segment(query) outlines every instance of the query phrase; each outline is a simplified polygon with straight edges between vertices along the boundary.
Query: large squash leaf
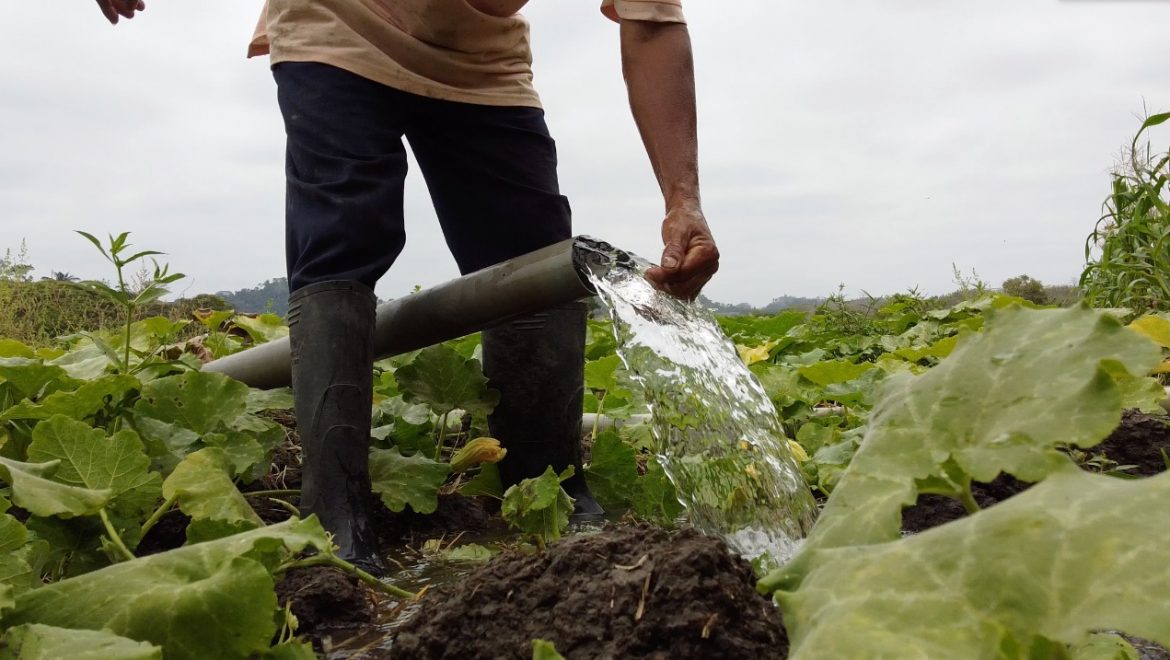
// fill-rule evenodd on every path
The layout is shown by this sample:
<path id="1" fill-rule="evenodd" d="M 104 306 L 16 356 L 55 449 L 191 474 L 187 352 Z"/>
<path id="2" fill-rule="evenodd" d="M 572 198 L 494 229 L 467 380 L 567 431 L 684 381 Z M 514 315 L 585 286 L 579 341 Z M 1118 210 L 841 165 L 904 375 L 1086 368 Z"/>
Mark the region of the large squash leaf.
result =
<path id="1" fill-rule="evenodd" d="M 403 456 L 397 448 L 383 449 L 371 449 L 369 457 L 369 466 L 373 492 L 381 496 L 383 503 L 394 512 L 402 512 L 408 504 L 417 513 L 430 514 L 437 509 L 439 492 L 451 470 L 450 465 L 432 460 L 419 453 L 411 456 Z"/>
<path id="2" fill-rule="evenodd" d="M 150 463 L 137 434 L 131 430 L 122 430 L 108 437 L 103 430 L 91 428 L 87 423 L 59 414 L 38 424 L 33 431 L 33 440 L 28 449 L 29 460 L 38 462 L 61 461 L 53 476 L 54 481 L 95 490 L 107 489 L 115 496 L 151 483 L 152 477 L 148 470 Z"/>
<path id="3" fill-rule="evenodd" d="M 397 369 L 394 375 L 405 400 L 410 403 L 424 403 L 430 405 L 436 414 L 441 415 L 455 409 L 460 409 L 473 413 L 490 413 L 499 401 L 499 391 L 489 388 L 479 360 L 465 358 L 454 350 L 442 344 L 421 350 L 413 361 Z"/>
<path id="4" fill-rule="evenodd" d="M 0 416 L 0 420 L 27 419 L 45 420 L 59 413 L 78 420 L 93 416 L 108 406 L 122 401 L 130 391 L 136 390 L 142 385 L 136 377 L 125 375 L 111 375 L 92 381 L 84 382 L 75 390 L 54 392 L 36 403 L 26 400 L 4 411 Z"/>
<path id="5" fill-rule="evenodd" d="M 1170 646 L 1170 609 L 1164 605 L 1170 582 L 1165 550 L 1170 544 L 1170 473 L 1136 482 L 1089 474 L 1068 466 L 1026 492 L 967 518 L 894 543 L 814 550 L 808 558 L 808 573 L 797 591 L 778 594 L 792 644 L 791 657 L 799 659 L 873 657 L 970 659 L 1000 657 L 1029 657 L 1028 650 L 1084 642 L 1094 629 L 1119 630 Z"/>
<path id="6" fill-rule="evenodd" d="M 229 456 L 220 449 L 212 447 L 194 452 L 181 461 L 163 483 L 162 490 L 164 498 L 177 501 L 180 509 L 193 519 L 187 530 L 188 540 L 195 542 L 225 536 L 244 530 L 260 527 L 263 523 L 236 487 L 231 477 L 234 471 Z"/>
<path id="7" fill-rule="evenodd" d="M 17 595 L 14 607 L 0 618 L 0 626 L 7 628 L 31 623 L 90 630 L 106 629 L 120 636 L 161 646 L 167 659 L 244 658 L 268 648 L 276 629 L 277 601 L 270 572 L 285 558 L 308 547 L 327 552 L 330 543 L 316 518 L 287 522 L 122 563 Z M 0 590 L 0 608 L 4 597 Z"/>
<path id="8" fill-rule="evenodd" d="M 501 516 L 509 525 L 533 536 L 542 544 L 557 540 L 568 526 L 569 516 L 573 509 L 574 501 L 561 487 L 561 483 L 571 477 L 576 470 L 570 464 L 559 476 L 550 465 L 541 476 L 522 480 L 519 484 L 513 485 L 505 492 L 501 508 Z"/>
<path id="9" fill-rule="evenodd" d="M 9 629 L 0 641 L 0 660 L 54 660 L 65 658 L 72 660 L 162 660 L 162 649 L 149 643 L 139 642 L 118 636 L 108 631 L 77 630 L 36 624 L 26 624 Z"/>
<path id="10" fill-rule="evenodd" d="M 135 406 L 135 412 L 139 415 L 175 424 L 201 435 L 219 430 L 220 423 L 227 424 L 246 412 L 248 399 L 248 386 L 219 373 L 190 371 L 182 374 L 161 378 L 147 383 L 142 390 L 141 397 Z"/>
<path id="11" fill-rule="evenodd" d="M 114 493 L 108 489 L 92 489 L 64 484 L 49 478 L 62 464 L 57 460 L 41 463 L 28 463 L 0 457 L 0 478 L 12 487 L 12 502 L 37 516 L 52 516 L 71 517 L 95 514 L 110 501 Z"/>
<path id="12" fill-rule="evenodd" d="M 1081 307 L 1059 310 L 1006 309 L 989 312 L 986 332 L 967 336 L 948 359 L 922 376 L 896 375 L 887 380 L 872 415 L 867 434 L 849 469 L 831 496 L 805 547 L 820 548 L 890 541 L 899 537 L 901 507 L 914 503 L 921 488 L 961 496 L 973 480 L 989 482 L 1003 471 L 1026 481 L 1038 481 L 1069 461 L 1054 447 L 1061 442 L 1088 448 L 1100 442 L 1120 422 L 1121 392 L 1109 371 L 1122 368 L 1131 374 L 1145 374 L 1158 363 L 1159 348 L 1107 315 Z"/>

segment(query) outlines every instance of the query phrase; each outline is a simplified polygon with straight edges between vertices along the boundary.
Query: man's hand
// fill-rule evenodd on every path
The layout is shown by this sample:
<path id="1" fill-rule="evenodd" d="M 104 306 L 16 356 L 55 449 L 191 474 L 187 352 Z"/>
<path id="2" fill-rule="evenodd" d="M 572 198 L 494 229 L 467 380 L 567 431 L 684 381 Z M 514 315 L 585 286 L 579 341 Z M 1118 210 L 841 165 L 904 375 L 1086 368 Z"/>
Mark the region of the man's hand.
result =
<path id="1" fill-rule="evenodd" d="M 132 19 L 137 11 L 145 11 L 145 4 L 143 0 L 97 0 L 97 3 L 102 12 L 111 24 L 117 24 L 120 16 L 128 19 Z"/>
<path id="2" fill-rule="evenodd" d="M 693 300 L 718 269 L 719 253 L 700 206 L 695 202 L 677 206 L 669 211 L 662 225 L 662 236 L 665 246 L 660 265 L 647 270 L 646 277 L 655 287 L 679 298 Z"/>

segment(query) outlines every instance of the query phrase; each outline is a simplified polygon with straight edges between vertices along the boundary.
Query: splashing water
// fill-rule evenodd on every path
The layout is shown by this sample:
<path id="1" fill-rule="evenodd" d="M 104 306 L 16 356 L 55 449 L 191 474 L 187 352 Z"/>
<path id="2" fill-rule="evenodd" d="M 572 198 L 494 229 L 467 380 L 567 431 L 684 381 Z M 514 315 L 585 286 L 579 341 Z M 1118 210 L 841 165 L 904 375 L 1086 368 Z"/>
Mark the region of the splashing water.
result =
<path id="1" fill-rule="evenodd" d="M 652 414 L 652 430 L 659 461 L 674 485 L 692 526 L 702 531 L 723 537 L 731 548 L 767 570 L 789 559 L 815 518 L 816 505 L 793 457 L 773 404 L 708 311 L 655 290 L 643 276 L 650 264 L 641 258 L 590 242 L 596 249 L 582 266 L 611 315 L 619 355 L 635 382 L 642 386 Z"/>

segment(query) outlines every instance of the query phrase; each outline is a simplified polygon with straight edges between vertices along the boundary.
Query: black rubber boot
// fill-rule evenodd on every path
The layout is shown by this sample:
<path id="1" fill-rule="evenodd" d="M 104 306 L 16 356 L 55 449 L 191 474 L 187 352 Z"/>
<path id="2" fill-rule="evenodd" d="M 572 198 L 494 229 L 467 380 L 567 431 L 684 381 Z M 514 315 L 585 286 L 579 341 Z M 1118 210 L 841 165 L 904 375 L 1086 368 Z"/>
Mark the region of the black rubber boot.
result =
<path id="1" fill-rule="evenodd" d="M 561 485 L 575 501 L 572 519 L 576 521 L 599 520 L 605 514 L 588 490 L 581 464 L 581 424 L 584 387 L 584 347 L 587 309 L 583 303 L 572 303 L 518 319 L 484 331 L 482 345 L 485 374 L 490 385 L 501 392 L 500 402 L 488 419 L 490 432 L 508 451 L 499 467 L 504 488 L 527 478 L 541 476 L 550 465 L 559 473 L 569 465 L 575 466 L 575 475 Z"/>
<path id="2" fill-rule="evenodd" d="M 376 298 L 369 288 L 356 281 L 329 281 L 302 287 L 290 295 L 289 320 L 295 410 L 303 452 L 301 515 L 316 514 L 326 530 L 332 534 L 340 557 L 376 575 L 384 571 L 369 518 L 370 484 L 368 464 L 373 381 L 372 370 L 372 347 Z"/>

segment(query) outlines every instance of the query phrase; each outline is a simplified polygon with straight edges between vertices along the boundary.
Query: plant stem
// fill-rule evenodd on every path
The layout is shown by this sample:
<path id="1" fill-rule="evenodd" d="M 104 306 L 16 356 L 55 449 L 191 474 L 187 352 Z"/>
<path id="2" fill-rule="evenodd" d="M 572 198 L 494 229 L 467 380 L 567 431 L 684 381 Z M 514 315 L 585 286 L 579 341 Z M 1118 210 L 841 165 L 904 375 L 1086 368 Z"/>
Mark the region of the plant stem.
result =
<path id="1" fill-rule="evenodd" d="M 241 493 L 246 497 L 269 497 L 267 498 L 284 497 L 299 496 L 302 491 L 295 489 L 279 489 L 277 490 L 268 490 L 252 491 Z"/>
<path id="2" fill-rule="evenodd" d="M 171 509 L 177 497 L 173 495 L 171 498 L 165 499 L 163 503 L 151 514 L 141 528 L 141 536 L 144 537 L 163 515 Z"/>
<path id="3" fill-rule="evenodd" d="M 125 306 L 126 318 L 126 323 L 124 340 L 125 344 L 124 349 L 124 361 L 122 367 L 122 373 L 128 373 L 130 368 L 129 362 L 130 356 L 130 351 L 131 329 L 133 317 L 133 303 L 128 301 Z M 124 296 L 128 294 L 123 275 L 123 265 L 115 254 L 112 261 L 113 261 L 116 268 L 119 289 Z"/>
<path id="4" fill-rule="evenodd" d="M 447 419 L 450 411 L 443 413 L 440 419 L 440 426 L 438 436 L 436 443 L 436 449 L 434 459 L 436 461 L 441 461 L 443 442 L 445 435 Z"/>
<path id="5" fill-rule="evenodd" d="M 123 556 L 123 558 L 129 561 L 133 561 L 136 557 L 127 547 L 113 526 L 107 514 L 106 510 L 103 508 L 99 510 L 99 515 L 109 537 L 114 545 Z"/>
<path id="6" fill-rule="evenodd" d="M 332 554 L 320 553 L 312 556 L 287 562 L 279 567 L 276 572 L 281 573 L 293 568 L 320 566 L 330 566 L 355 575 L 363 582 L 374 589 L 386 594 L 401 598 L 415 598 L 417 594 L 400 588 L 388 583 L 383 582 L 376 577 L 352 564 Z"/>
<path id="7" fill-rule="evenodd" d="M 974 514 L 982 510 L 981 508 L 973 497 L 970 487 L 970 483 L 967 483 L 964 488 L 959 494 L 959 500 L 964 506 L 968 514 Z"/>
<path id="8" fill-rule="evenodd" d="M 604 401 L 609 391 L 604 391 L 601 397 L 598 401 L 598 406 L 593 427 L 591 440 L 596 443 L 600 422 L 604 408 Z"/>
<path id="9" fill-rule="evenodd" d="M 276 498 L 269 497 L 268 500 L 278 505 L 295 517 L 300 517 L 301 513 L 299 509 L 286 501 Z"/>

